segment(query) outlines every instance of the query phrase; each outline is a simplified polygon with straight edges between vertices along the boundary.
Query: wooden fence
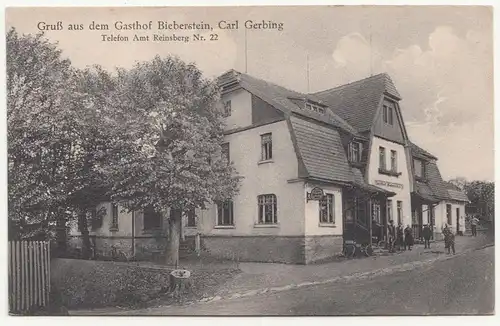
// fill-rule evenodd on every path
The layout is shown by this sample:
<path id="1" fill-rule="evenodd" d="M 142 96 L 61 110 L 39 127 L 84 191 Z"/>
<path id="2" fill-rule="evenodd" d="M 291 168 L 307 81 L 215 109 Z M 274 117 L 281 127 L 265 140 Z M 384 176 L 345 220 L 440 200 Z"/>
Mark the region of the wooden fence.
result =
<path id="1" fill-rule="evenodd" d="M 49 242 L 39 241 L 9 241 L 8 247 L 9 253 L 8 271 L 9 289 L 9 310 L 12 312 L 18 312 L 27 311 L 34 308 L 48 306 L 50 289 L 50 251 Z"/>

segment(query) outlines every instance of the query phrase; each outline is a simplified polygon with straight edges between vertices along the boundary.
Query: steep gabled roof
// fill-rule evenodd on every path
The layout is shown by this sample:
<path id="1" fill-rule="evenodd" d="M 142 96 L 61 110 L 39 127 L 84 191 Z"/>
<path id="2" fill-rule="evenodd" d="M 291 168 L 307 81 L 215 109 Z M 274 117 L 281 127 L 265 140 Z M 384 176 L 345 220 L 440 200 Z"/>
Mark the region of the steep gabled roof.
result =
<path id="1" fill-rule="evenodd" d="M 292 116 L 290 119 L 290 124 L 295 142 L 297 156 L 302 163 L 306 171 L 301 177 L 315 178 L 328 181 L 349 182 L 354 181 L 351 171 L 345 152 L 342 146 L 340 135 L 336 129 L 305 120 L 298 117 Z"/>
<path id="2" fill-rule="evenodd" d="M 414 143 L 413 142 L 409 142 L 409 144 L 412 154 L 412 156 L 429 160 L 430 159 L 437 160 L 437 157 L 433 155 L 427 151 L 420 147 Z"/>
<path id="3" fill-rule="evenodd" d="M 457 201 L 464 202 L 470 202 L 470 201 L 467 195 L 458 187 L 450 182 L 445 182 L 447 188 L 448 194 L 450 199 Z"/>
<path id="4" fill-rule="evenodd" d="M 414 185 L 414 193 L 426 201 L 434 203 L 441 201 L 439 199 L 435 197 L 434 193 L 431 188 L 427 183 L 416 181 Z"/>
<path id="5" fill-rule="evenodd" d="M 309 95 L 290 90 L 276 84 L 256 78 L 247 74 L 238 72 L 233 69 L 219 77 L 219 85 L 231 85 L 237 82 L 243 88 L 279 110 L 287 114 L 295 113 L 336 127 L 341 129 L 356 136 L 363 137 L 357 133 L 356 129 L 331 110 L 327 108 L 326 113 L 322 114 L 303 109 L 297 105 L 297 99 L 308 100 L 325 105 L 319 98 L 313 95 Z"/>
<path id="6" fill-rule="evenodd" d="M 360 132 L 370 130 L 376 114 L 383 94 L 389 95 L 397 100 L 402 99 L 388 74 L 383 73 L 348 84 L 313 94 L 325 103 L 337 114 Z"/>
<path id="7" fill-rule="evenodd" d="M 425 168 L 427 183 L 433 192 L 435 197 L 442 199 L 448 199 L 449 197 L 448 190 L 446 184 L 443 180 L 436 162 L 432 161 L 427 163 Z"/>

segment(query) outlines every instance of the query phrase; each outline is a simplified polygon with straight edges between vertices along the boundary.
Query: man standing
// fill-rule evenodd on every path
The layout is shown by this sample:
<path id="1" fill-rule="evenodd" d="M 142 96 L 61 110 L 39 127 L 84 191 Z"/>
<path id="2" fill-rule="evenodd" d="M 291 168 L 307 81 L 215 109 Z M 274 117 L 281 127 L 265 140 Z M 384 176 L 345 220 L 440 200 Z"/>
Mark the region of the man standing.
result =
<path id="1" fill-rule="evenodd" d="M 476 237 L 477 235 L 477 226 L 479 222 L 479 221 L 474 215 L 471 221 L 471 226 L 472 236 Z"/>
<path id="2" fill-rule="evenodd" d="M 401 251 L 403 249 L 407 250 L 406 249 L 404 243 L 404 229 L 402 224 L 400 223 L 397 228 L 396 233 L 396 241 L 398 249 L 398 251 Z"/>
<path id="3" fill-rule="evenodd" d="M 412 249 L 413 244 L 414 246 L 413 232 L 412 227 L 411 229 L 410 225 L 406 225 L 408 226 L 404 229 L 404 246 L 406 251 L 406 248 L 411 251 Z"/>
<path id="4" fill-rule="evenodd" d="M 394 225 L 394 221 L 392 220 L 389 221 L 388 231 L 389 235 L 388 234 L 389 242 L 388 240 L 389 246 L 389 252 L 392 253 L 394 252 L 394 248 L 396 237 L 396 229 Z"/>
<path id="5" fill-rule="evenodd" d="M 429 225 L 427 223 L 422 230 L 422 235 L 424 239 L 424 249 L 430 249 L 430 240 L 432 233 Z"/>

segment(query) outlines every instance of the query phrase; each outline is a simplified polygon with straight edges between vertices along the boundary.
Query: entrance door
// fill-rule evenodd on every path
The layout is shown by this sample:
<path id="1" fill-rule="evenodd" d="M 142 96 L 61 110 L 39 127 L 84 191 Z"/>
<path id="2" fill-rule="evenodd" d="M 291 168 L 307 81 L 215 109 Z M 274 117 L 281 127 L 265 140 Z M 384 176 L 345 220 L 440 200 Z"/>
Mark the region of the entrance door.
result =
<path id="1" fill-rule="evenodd" d="M 459 234 L 460 232 L 460 212 L 459 208 L 456 208 L 456 233 Z"/>

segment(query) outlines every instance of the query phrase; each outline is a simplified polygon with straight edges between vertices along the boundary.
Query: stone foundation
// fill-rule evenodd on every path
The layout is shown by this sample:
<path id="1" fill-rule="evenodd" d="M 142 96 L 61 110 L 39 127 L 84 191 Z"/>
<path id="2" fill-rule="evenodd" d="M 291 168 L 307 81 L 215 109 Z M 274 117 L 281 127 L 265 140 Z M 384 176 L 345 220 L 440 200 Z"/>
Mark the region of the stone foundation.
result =
<path id="1" fill-rule="evenodd" d="M 255 262 L 266 262 L 300 264 L 306 264 L 336 256 L 342 249 L 342 236 L 234 236 L 202 236 L 202 253 L 218 258 L 242 261 Z"/>
<path id="2" fill-rule="evenodd" d="M 337 256 L 342 252 L 343 246 L 343 236 L 335 236 L 329 235 L 327 236 L 305 236 L 305 263 L 307 264 L 318 261 L 323 260 Z"/>
<path id="3" fill-rule="evenodd" d="M 137 260 L 157 260 L 164 254 L 166 246 L 167 238 L 163 236 L 138 236 L 133 239 L 130 237 L 92 236 L 90 237 L 91 243 L 95 243 L 96 255 L 99 257 L 112 257 L 112 246 L 116 247 L 119 252 L 123 252 L 128 258 L 133 257 Z M 68 241 L 68 248 L 73 249 L 81 250 L 83 242 L 81 236 L 69 236 Z M 195 248 L 194 236 L 192 237 L 186 237 L 186 241 L 181 243 L 180 251 L 194 252 Z M 135 245 L 135 256 L 132 249 Z"/>

